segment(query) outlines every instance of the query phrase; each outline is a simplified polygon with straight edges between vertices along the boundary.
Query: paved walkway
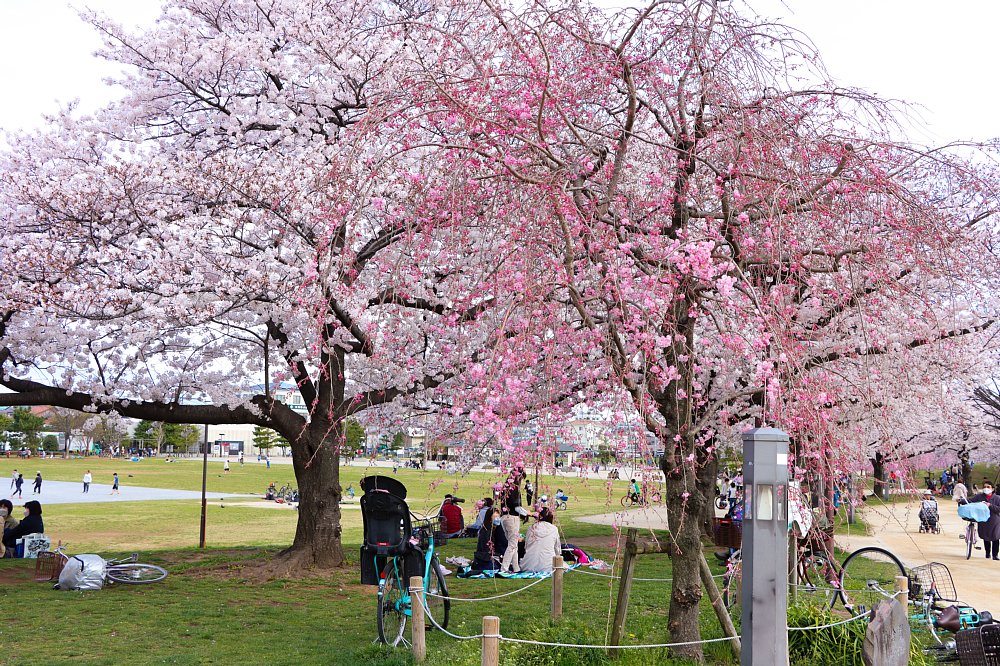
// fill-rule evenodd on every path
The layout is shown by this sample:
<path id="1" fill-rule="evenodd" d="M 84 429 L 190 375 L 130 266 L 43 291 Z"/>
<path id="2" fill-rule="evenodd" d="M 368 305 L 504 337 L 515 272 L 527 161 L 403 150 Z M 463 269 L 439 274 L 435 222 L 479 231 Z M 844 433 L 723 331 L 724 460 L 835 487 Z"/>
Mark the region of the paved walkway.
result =
<path id="1" fill-rule="evenodd" d="M 965 560 L 966 544 L 961 538 L 967 524 L 958 517 L 955 503 L 948 499 L 938 500 L 942 534 L 919 534 L 919 501 L 882 504 L 870 498 L 861 515 L 871 529 L 871 535 L 860 534 L 840 535 L 836 537 L 838 545 L 845 550 L 854 550 L 866 546 L 880 546 L 895 554 L 908 569 L 930 562 L 939 562 L 949 567 L 959 598 L 980 610 L 989 610 L 995 614 L 1000 614 L 1000 561 L 985 560 L 983 550 L 975 550 L 970 560 Z"/>
<path id="2" fill-rule="evenodd" d="M 194 491 L 141 487 L 124 484 L 120 485 L 120 495 L 111 495 L 112 485 L 92 483 L 88 493 L 82 493 L 82 482 L 68 482 L 44 480 L 41 494 L 32 494 L 30 484 L 26 478 L 21 498 L 11 497 L 9 488 L 5 492 L 0 485 L 0 497 L 8 497 L 17 507 L 32 499 L 40 501 L 43 506 L 49 504 L 89 503 L 156 500 L 180 500 L 201 499 L 201 491 Z M 246 496 L 250 495 L 228 494 L 210 492 L 205 495 L 210 499 Z M 15 511 L 15 516 L 21 515 Z"/>

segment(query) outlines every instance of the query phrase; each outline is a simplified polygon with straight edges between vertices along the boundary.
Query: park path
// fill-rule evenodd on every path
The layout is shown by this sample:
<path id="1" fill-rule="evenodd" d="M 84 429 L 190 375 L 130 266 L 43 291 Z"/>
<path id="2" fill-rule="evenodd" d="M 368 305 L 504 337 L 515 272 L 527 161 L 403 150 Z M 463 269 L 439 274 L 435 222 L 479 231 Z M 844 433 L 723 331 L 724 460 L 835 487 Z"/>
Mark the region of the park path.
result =
<path id="1" fill-rule="evenodd" d="M 965 560 L 966 546 L 961 537 L 967 524 L 958 517 L 955 502 L 942 498 L 939 502 L 941 534 L 919 534 L 919 501 L 915 499 L 907 502 L 882 503 L 871 497 L 860 515 L 870 528 L 870 534 L 837 535 L 836 539 L 839 546 L 845 550 L 854 550 L 866 546 L 880 546 L 895 554 L 908 569 L 929 562 L 939 562 L 947 566 L 951 572 L 958 595 L 962 600 L 980 610 L 986 609 L 1000 614 L 1000 561 L 986 560 L 983 550 L 975 550 L 970 560 Z"/>
<path id="2" fill-rule="evenodd" d="M 964 534 L 966 523 L 958 517 L 955 503 L 943 498 L 939 504 L 941 534 L 919 534 L 919 500 L 886 504 L 871 496 L 860 514 L 870 528 L 870 535 L 862 532 L 837 535 L 836 542 L 844 551 L 852 551 L 865 546 L 877 546 L 887 549 L 898 557 L 907 569 L 931 562 L 939 562 L 946 565 L 951 572 L 958 595 L 962 600 L 979 609 L 986 609 L 1000 616 L 1000 561 L 986 560 L 982 550 L 975 550 L 970 560 L 965 559 L 965 542 L 959 537 Z M 666 511 L 661 505 L 648 508 L 578 518 L 583 522 L 629 528 L 663 530 L 667 528 Z"/>
<path id="3" fill-rule="evenodd" d="M 65 504 L 160 500 L 178 500 L 201 499 L 201 491 L 193 491 L 133 486 L 127 484 L 127 479 L 123 479 L 120 485 L 120 494 L 111 495 L 112 485 L 92 483 L 88 493 L 82 493 L 82 482 L 43 481 L 41 493 L 36 495 L 31 492 L 33 480 L 25 479 L 21 498 L 9 496 L 10 489 L 4 490 L 4 486 L 0 484 L 0 497 L 8 497 L 17 507 L 30 500 L 38 500 L 43 506 L 49 504 Z M 210 492 L 205 494 L 208 499 L 251 497 L 234 493 L 224 493 Z M 21 516 L 16 510 L 14 516 Z"/>

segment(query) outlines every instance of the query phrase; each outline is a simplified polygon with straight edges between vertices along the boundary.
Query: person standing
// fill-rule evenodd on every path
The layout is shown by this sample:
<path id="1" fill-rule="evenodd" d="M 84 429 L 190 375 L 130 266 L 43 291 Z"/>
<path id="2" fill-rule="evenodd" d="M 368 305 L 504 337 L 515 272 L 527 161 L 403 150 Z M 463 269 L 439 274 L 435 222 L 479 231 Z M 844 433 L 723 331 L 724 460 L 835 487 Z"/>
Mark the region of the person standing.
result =
<path id="1" fill-rule="evenodd" d="M 239 455 L 238 461 L 241 468 L 244 466 L 244 453 L 241 451 Z"/>
<path id="2" fill-rule="evenodd" d="M 522 515 L 527 515 L 521 504 L 520 484 L 524 478 L 523 467 L 518 466 L 510 474 L 501 491 L 501 509 L 502 515 L 501 522 L 507 542 L 507 546 L 501 561 L 501 572 L 520 573 L 518 550 L 520 535 L 519 531 Z"/>
<path id="3" fill-rule="evenodd" d="M 112 490 L 110 494 L 113 495 L 120 495 L 119 482 L 119 478 L 117 473 L 113 473 L 113 486 Z"/>
<path id="4" fill-rule="evenodd" d="M 526 502 L 529 507 L 533 506 L 534 488 L 530 480 L 527 480 L 525 484 L 525 490 Z"/>
<path id="5" fill-rule="evenodd" d="M 266 464 L 266 469 L 270 469 L 270 459 L 268 455 L 265 455 L 264 459 Z"/>
<path id="6" fill-rule="evenodd" d="M 230 471 L 230 467 L 228 457 L 224 462 L 224 471 L 227 475 Z"/>
<path id="7" fill-rule="evenodd" d="M 989 506 L 990 516 L 988 521 L 978 523 L 978 535 L 985 545 L 985 555 L 987 559 L 1000 560 L 1000 497 L 994 494 L 994 485 L 988 481 L 983 484 L 983 491 L 969 498 L 969 502 L 984 502 Z"/>
<path id="8" fill-rule="evenodd" d="M 963 477 L 956 477 L 956 482 L 952 490 L 952 499 L 960 503 L 968 500 L 968 490 L 963 481 Z"/>
<path id="9" fill-rule="evenodd" d="M 88 493 L 90 485 L 92 481 L 92 475 L 90 471 L 91 470 L 87 470 L 83 477 L 83 493 Z"/>
<path id="10" fill-rule="evenodd" d="M 12 473 L 10 487 L 13 488 L 15 487 L 17 479 L 19 475 L 18 471 L 15 468 Z"/>
<path id="11" fill-rule="evenodd" d="M 40 471 L 37 471 L 33 486 L 33 494 L 40 494 L 41 492 L 42 483 L 43 479 Z"/>
<path id="12" fill-rule="evenodd" d="M 18 498 L 22 498 L 23 475 L 18 473 L 15 483 L 15 490 L 11 497 L 17 496 Z"/>

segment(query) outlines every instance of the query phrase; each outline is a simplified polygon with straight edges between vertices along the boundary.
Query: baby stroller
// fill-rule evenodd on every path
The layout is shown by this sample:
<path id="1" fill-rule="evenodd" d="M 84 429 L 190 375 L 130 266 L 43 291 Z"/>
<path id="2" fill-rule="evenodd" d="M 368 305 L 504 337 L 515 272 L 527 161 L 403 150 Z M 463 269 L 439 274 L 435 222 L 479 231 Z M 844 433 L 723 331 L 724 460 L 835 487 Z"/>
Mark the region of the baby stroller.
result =
<path id="1" fill-rule="evenodd" d="M 919 513 L 920 525 L 919 532 L 940 534 L 941 530 L 939 523 L 938 505 L 928 490 L 924 496 Z"/>

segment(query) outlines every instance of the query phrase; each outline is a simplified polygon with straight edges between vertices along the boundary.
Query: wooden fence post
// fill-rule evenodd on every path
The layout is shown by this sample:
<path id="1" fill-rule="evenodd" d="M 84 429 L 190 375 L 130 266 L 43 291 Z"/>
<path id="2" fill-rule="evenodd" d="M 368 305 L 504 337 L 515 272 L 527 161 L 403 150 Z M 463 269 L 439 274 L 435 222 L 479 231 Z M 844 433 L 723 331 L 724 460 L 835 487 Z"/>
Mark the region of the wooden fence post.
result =
<path id="1" fill-rule="evenodd" d="M 565 562 L 560 554 L 553 557 L 552 589 L 551 614 L 553 618 L 558 618 L 562 616 L 563 588 L 563 578 L 566 567 Z"/>
<path id="2" fill-rule="evenodd" d="M 704 586 L 708 593 L 709 599 L 725 635 L 733 640 L 730 643 L 735 656 L 739 658 L 741 651 L 741 638 L 737 633 L 731 617 L 713 577 L 703 551 L 699 558 L 700 575 Z"/>
<path id="3" fill-rule="evenodd" d="M 481 653 L 481 666 L 498 666 L 499 662 L 499 647 L 500 619 L 495 616 L 485 616 L 483 619 L 483 633 Z"/>
<path id="4" fill-rule="evenodd" d="M 637 551 L 637 530 L 633 528 L 628 528 L 623 562 L 610 641 L 610 645 L 619 645 L 624 632 L 624 627 L 632 582 Z M 615 658 L 620 650 L 608 649 L 609 656 Z"/>
<path id="5" fill-rule="evenodd" d="M 896 598 L 900 603 L 904 609 L 908 609 L 908 600 L 909 580 L 907 576 L 895 576 L 895 584 Z"/>
<path id="6" fill-rule="evenodd" d="M 419 576 L 411 576 L 410 581 L 411 613 L 412 611 L 411 626 L 412 650 L 415 663 L 422 663 L 426 657 L 425 624 L 423 602 L 423 578 Z"/>

